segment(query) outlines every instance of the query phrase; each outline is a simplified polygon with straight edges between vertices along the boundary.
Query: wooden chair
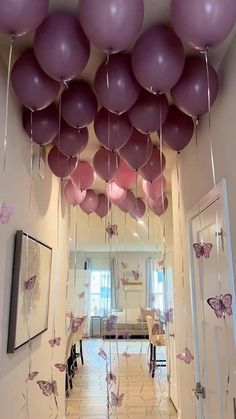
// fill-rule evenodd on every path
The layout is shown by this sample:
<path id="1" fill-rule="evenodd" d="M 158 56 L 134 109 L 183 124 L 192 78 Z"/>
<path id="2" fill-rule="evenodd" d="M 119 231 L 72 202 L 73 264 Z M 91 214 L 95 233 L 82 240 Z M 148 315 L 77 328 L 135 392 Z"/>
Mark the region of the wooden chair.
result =
<path id="1" fill-rule="evenodd" d="M 152 373 L 152 377 L 154 378 L 155 372 L 156 367 L 165 367 L 166 365 L 166 359 L 156 359 L 156 347 L 159 346 L 165 346 L 165 336 L 163 328 L 160 323 L 156 322 L 152 316 L 146 316 L 146 321 L 147 321 L 149 337 L 150 347 L 150 355 L 149 372 Z M 157 326 L 153 328 L 153 327 L 156 323 L 158 325 Z"/>

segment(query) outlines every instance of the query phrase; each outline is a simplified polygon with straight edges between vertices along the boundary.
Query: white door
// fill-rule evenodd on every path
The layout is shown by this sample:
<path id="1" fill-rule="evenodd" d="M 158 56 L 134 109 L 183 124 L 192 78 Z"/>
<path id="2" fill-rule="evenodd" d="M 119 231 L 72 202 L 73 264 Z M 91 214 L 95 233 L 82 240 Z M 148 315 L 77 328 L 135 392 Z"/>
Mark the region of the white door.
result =
<path id="1" fill-rule="evenodd" d="M 236 359 L 234 330 L 236 309 L 235 302 L 234 280 L 232 270 L 232 260 L 228 221 L 228 213 L 225 183 L 213 189 L 213 198 L 205 197 L 203 206 L 199 205 L 200 209 L 190 221 L 191 273 L 192 305 L 195 340 L 195 364 L 196 386 L 195 392 L 197 407 L 198 419 L 236 419 L 235 403 L 236 391 Z M 233 316 L 217 317 L 215 311 L 207 301 L 209 298 L 224 295 L 229 293 L 233 296 Z M 197 254 L 193 247 L 194 242 L 201 245 L 208 243 L 212 244 L 211 250 L 207 246 L 200 248 L 196 246 Z M 209 301 L 215 308 L 219 315 L 223 307 L 219 308 L 216 304 L 218 299 Z"/>

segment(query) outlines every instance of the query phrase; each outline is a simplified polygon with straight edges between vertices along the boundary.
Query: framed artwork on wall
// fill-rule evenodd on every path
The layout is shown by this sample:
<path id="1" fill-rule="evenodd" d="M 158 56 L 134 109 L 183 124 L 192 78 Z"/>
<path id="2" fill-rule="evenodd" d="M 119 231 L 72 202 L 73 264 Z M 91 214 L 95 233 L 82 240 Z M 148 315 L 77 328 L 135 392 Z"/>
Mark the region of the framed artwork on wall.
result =
<path id="1" fill-rule="evenodd" d="M 28 235 L 22 231 L 17 231 L 15 241 L 14 259 L 13 268 L 11 296 L 7 352 L 14 353 L 14 351 L 40 334 L 47 330 L 48 324 L 49 301 L 50 291 L 51 268 L 52 256 L 52 248 Z"/>

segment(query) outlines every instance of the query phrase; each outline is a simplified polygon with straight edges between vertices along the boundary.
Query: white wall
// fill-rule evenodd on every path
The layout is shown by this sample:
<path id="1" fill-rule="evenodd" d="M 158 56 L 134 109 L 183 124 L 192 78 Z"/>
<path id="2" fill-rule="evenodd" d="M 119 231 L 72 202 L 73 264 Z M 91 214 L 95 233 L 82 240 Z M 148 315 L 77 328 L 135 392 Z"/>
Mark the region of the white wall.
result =
<path id="1" fill-rule="evenodd" d="M 47 332 L 32 340 L 32 370 L 40 371 L 37 378 L 29 384 L 29 418 L 48 418 L 51 413 L 50 407 L 54 408 L 54 402 L 48 397 L 43 396 L 41 391 L 36 383 L 37 379 L 50 380 L 51 374 L 51 352 L 48 341 L 52 336 L 52 312 L 54 293 L 55 265 L 57 229 L 57 214 L 58 182 L 49 172 L 46 167 L 45 177 L 43 181 L 33 181 L 31 204 L 29 208 L 30 176 L 30 145 L 22 128 L 20 107 L 11 96 L 9 111 L 9 132 L 7 146 L 7 165 L 6 172 L 2 173 L 4 120 L 5 110 L 5 97 L 6 75 L 1 62 L 0 65 L 0 202 L 16 204 L 16 211 L 8 225 L 0 225 L 0 322 L 0 419 L 22 419 L 26 417 L 22 393 L 25 389 L 25 381 L 28 375 L 28 346 L 24 345 L 12 355 L 6 354 L 11 284 L 11 276 L 12 272 L 14 237 L 16 230 L 23 230 L 53 248 L 53 262 L 51 280 L 51 287 L 49 321 L 49 327 Z M 65 341 L 64 337 L 65 297 L 67 270 L 68 217 L 67 210 L 63 201 L 59 216 L 61 233 L 60 242 L 60 279 L 58 304 L 56 314 L 56 334 L 62 337 L 62 345 L 56 348 L 53 362 L 64 362 Z M 59 419 L 64 417 L 64 374 L 55 371 L 55 378 L 58 383 Z"/>
<path id="2" fill-rule="evenodd" d="M 178 194 L 178 186 L 176 168 L 174 168 L 172 175 L 174 239 L 175 291 L 175 318 L 177 353 L 182 350 L 185 345 L 185 337 L 187 332 L 189 348 L 193 349 L 189 280 L 189 268 L 187 234 L 186 226 L 189 212 L 202 196 L 208 192 L 213 186 L 210 156 L 209 135 L 212 137 L 217 182 L 226 177 L 228 192 L 234 270 L 236 266 L 236 236 L 235 232 L 236 218 L 236 197 L 235 193 L 236 187 L 235 163 L 236 149 L 236 113 L 235 109 L 236 91 L 236 39 L 235 37 L 219 69 L 220 85 L 220 91 L 219 96 L 212 109 L 211 116 L 211 130 L 208 129 L 208 120 L 206 116 L 200 123 L 197 153 L 194 139 L 180 157 L 181 217 L 181 224 L 182 236 L 179 227 Z M 192 395 L 192 389 L 194 385 L 194 372 L 193 365 L 188 366 L 178 361 L 179 374 L 181 419 L 187 419 L 195 417 L 195 401 Z M 182 286 L 181 269 L 181 237 L 183 238 L 184 276 L 184 286 Z"/>

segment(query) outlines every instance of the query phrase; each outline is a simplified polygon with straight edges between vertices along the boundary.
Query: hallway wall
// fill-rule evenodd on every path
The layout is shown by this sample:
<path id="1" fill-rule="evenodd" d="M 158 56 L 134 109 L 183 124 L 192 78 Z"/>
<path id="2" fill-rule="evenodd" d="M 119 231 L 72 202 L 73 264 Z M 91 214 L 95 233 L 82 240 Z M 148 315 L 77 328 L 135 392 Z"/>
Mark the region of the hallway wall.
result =
<path id="1" fill-rule="evenodd" d="M 6 172 L 2 173 L 6 85 L 6 76 L 5 69 L 0 60 L 0 203 L 4 202 L 16 205 L 16 212 L 12 217 L 8 225 L 0 225 L 1 250 L 0 255 L 0 375 L 0 413 L 1 419 L 22 419 L 27 417 L 24 406 L 25 402 L 23 395 L 26 389 L 25 381 L 28 375 L 29 360 L 28 355 L 28 344 L 24 345 L 11 355 L 6 353 L 11 285 L 14 243 L 15 231 L 21 229 L 53 248 L 53 262 L 52 266 L 49 323 L 48 331 L 32 340 L 32 371 L 39 371 L 37 378 L 28 383 L 29 417 L 37 419 L 49 417 L 52 413 L 51 408 L 55 411 L 55 406 L 53 398 L 44 396 L 36 383 L 37 380 L 51 380 L 51 364 L 64 361 L 65 341 L 64 337 L 66 280 L 67 274 L 68 211 L 63 200 L 60 212 L 60 278 L 58 304 L 59 309 L 56 313 L 56 335 L 62 337 L 62 344 L 56 348 L 53 360 L 51 363 L 52 351 L 48 341 L 52 336 L 52 311 L 54 296 L 55 263 L 57 243 L 57 205 L 59 186 L 59 182 L 49 171 L 45 165 L 45 180 L 32 180 L 32 193 L 31 204 L 29 208 L 29 199 L 31 178 L 30 173 L 30 142 L 23 130 L 20 105 L 10 95 L 9 120 L 9 132 L 7 146 L 7 163 Z M 64 418 L 64 375 L 54 368 L 54 372 L 58 385 L 59 418 Z"/>
<path id="2" fill-rule="evenodd" d="M 193 351 L 193 345 L 189 281 L 189 271 L 187 229 L 187 217 L 189 212 L 202 196 L 212 189 L 213 185 L 210 155 L 208 119 L 206 116 L 200 121 L 197 151 L 194 138 L 188 147 L 183 151 L 179 157 L 180 196 L 181 206 L 179 219 L 178 198 L 178 184 L 176 166 L 172 173 L 172 188 L 174 233 L 175 299 L 176 310 L 175 314 L 176 336 L 177 353 L 184 349 L 187 330 L 188 344 L 189 348 Z M 236 38 L 234 38 L 218 72 L 220 80 L 220 90 L 218 98 L 212 109 L 211 116 L 211 129 L 210 133 L 213 145 L 216 174 L 216 182 L 219 182 L 222 178 L 226 178 L 228 194 L 232 245 L 234 270 L 236 270 L 236 236 L 235 232 L 236 218 L 236 182 L 235 167 L 236 145 L 236 115 L 235 111 L 236 89 L 236 74 L 235 70 L 236 56 Z M 182 362 L 178 361 L 180 393 L 180 401 L 181 419 L 187 419 L 194 417 L 195 401 L 192 394 L 192 389 L 194 385 L 194 372 L 193 365 L 187 366 Z M 183 239 L 184 273 L 184 286 L 182 285 L 181 238 Z"/>

